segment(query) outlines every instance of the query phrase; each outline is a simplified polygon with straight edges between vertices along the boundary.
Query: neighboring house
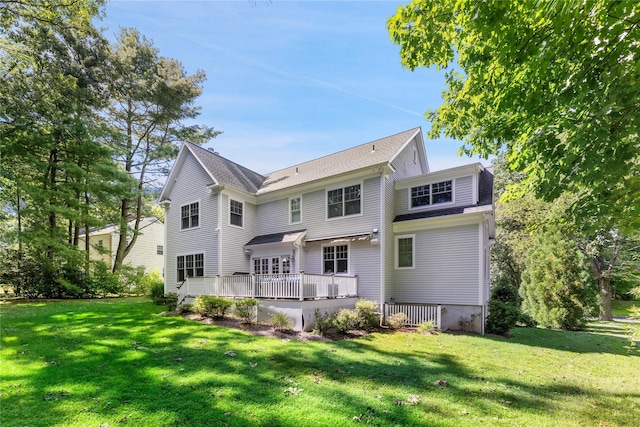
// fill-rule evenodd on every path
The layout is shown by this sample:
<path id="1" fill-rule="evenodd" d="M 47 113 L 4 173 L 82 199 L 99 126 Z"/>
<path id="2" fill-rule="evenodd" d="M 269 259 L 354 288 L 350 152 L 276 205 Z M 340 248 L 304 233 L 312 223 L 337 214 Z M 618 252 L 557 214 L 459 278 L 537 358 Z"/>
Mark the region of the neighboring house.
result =
<path id="1" fill-rule="evenodd" d="M 139 234 L 133 247 L 125 259 L 124 264 L 134 267 L 144 267 L 146 272 L 156 270 L 162 275 L 164 271 L 164 255 L 165 235 L 164 224 L 159 220 L 153 217 L 141 219 L 139 227 Z M 111 225 L 104 228 L 89 232 L 90 256 L 91 260 L 103 260 L 108 266 L 113 267 L 119 240 L 119 225 Z M 80 236 L 79 249 L 85 249 L 85 234 Z M 130 221 L 128 226 L 132 229 L 136 221 Z"/>
<path id="2" fill-rule="evenodd" d="M 184 143 L 158 201 L 165 206 L 166 240 L 166 292 L 178 292 L 183 302 L 203 293 L 234 297 L 255 297 L 261 300 L 262 317 L 276 311 L 286 312 L 294 321 L 296 329 L 311 329 L 315 310 L 334 310 L 353 306 L 357 298 L 375 300 L 383 307 L 385 316 L 401 311 L 409 315 L 413 324 L 432 318 L 442 329 L 458 329 L 462 326 L 482 333 L 489 295 L 489 253 L 494 234 L 493 199 L 493 174 L 479 163 L 430 173 L 420 127 L 265 175 L 261 175 L 196 145 Z"/>

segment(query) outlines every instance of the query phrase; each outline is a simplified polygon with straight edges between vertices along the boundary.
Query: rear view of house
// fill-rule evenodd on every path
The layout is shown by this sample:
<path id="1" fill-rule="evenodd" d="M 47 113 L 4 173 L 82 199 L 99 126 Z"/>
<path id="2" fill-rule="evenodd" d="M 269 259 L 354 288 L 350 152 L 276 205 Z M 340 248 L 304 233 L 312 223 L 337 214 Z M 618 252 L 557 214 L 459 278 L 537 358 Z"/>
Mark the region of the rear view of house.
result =
<path id="1" fill-rule="evenodd" d="M 201 294 L 260 298 L 263 316 L 275 311 L 286 312 L 294 321 L 297 329 L 312 328 L 315 310 L 334 310 L 353 306 L 358 297 L 377 301 L 387 315 L 402 310 L 415 323 L 432 318 L 442 329 L 459 328 L 460 323 L 481 333 L 488 299 L 489 271 L 489 245 L 493 237 L 493 175 L 479 163 L 430 173 L 420 128 L 416 128 L 265 175 L 258 174 L 213 152 L 189 143 L 183 145 L 159 199 L 165 210 L 166 239 L 165 262 L 165 288 L 167 292 L 179 292 L 183 301 Z"/>

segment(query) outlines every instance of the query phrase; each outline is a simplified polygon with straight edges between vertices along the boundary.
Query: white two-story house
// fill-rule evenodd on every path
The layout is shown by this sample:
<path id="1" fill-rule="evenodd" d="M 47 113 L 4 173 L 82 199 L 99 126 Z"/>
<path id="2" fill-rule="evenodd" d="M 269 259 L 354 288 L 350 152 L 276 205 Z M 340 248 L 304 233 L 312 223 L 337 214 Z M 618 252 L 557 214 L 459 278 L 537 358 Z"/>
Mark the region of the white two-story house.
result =
<path id="1" fill-rule="evenodd" d="M 358 298 L 377 301 L 387 315 L 400 311 L 407 313 L 414 324 L 431 318 L 443 329 L 458 329 L 461 324 L 482 333 L 489 292 L 489 252 L 494 232 L 492 172 L 478 163 L 430 173 L 420 127 L 265 175 L 258 174 L 213 152 L 189 143 L 183 144 L 158 201 L 165 207 L 165 292 L 178 292 L 183 302 L 203 293 L 240 298 L 253 297 L 260 299 L 262 317 L 279 310 L 291 316 L 297 329 L 309 329 L 313 326 L 315 309 L 332 310 L 353 306 Z"/>

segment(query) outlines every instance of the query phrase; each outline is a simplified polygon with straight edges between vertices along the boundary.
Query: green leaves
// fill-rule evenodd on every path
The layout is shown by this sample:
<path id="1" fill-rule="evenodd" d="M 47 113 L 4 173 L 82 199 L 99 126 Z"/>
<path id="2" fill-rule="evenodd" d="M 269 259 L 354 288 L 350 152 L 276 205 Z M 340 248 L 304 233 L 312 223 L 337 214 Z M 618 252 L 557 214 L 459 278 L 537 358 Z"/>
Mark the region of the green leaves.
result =
<path id="1" fill-rule="evenodd" d="M 463 141 L 462 153 L 486 157 L 507 149 L 511 168 L 527 174 L 520 187 L 550 201 L 567 191 L 579 196 L 571 212 L 573 222 L 578 227 L 614 226 L 631 229 L 637 226 L 640 191 L 636 177 L 640 164 L 639 126 L 640 68 L 636 66 L 640 53 L 640 6 L 634 2 L 556 2 L 542 4 L 530 1 L 494 2 L 416 0 L 399 10 L 387 23 L 392 40 L 399 45 L 402 64 L 411 69 L 434 66 L 446 71 L 443 103 L 437 110 L 427 112 L 427 119 L 433 124 L 428 136 L 435 138 L 445 135 Z"/>

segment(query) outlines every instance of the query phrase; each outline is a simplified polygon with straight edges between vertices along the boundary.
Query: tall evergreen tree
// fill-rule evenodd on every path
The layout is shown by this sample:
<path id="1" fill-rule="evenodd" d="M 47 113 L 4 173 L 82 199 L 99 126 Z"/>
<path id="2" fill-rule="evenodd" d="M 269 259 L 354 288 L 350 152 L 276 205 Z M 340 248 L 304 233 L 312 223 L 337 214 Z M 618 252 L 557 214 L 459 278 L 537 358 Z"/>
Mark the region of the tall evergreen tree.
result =
<path id="1" fill-rule="evenodd" d="M 145 186 L 152 185 L 157 176 L 166 173 L 168 162 L 177 156 L 179 140 L 202 144 L 220 133 L 209 127 L 196 125 L 185 125 L 186 121 L 197 118 L 200 108 L 194 104 L 201 91 L 206 74 L 201 70 L 192 75 L 187 75 L 181 63 L 175 60 L 161 57 L 157 49 L 135 29 L 122 29 L 112 50 L 110 61 L 113 73 L 110 88 L 111 102 L 106 115 L 114 130 L 113 146 L 117 156 L 126 171 L 137 179 L 137 191 L 120 199 L 120 228 L 119 241 L 113 269 L 118 269 L 136 242 L 143 208 Z M 127 227 L 131 218 L 136 219 L 131 230 Z"/>

